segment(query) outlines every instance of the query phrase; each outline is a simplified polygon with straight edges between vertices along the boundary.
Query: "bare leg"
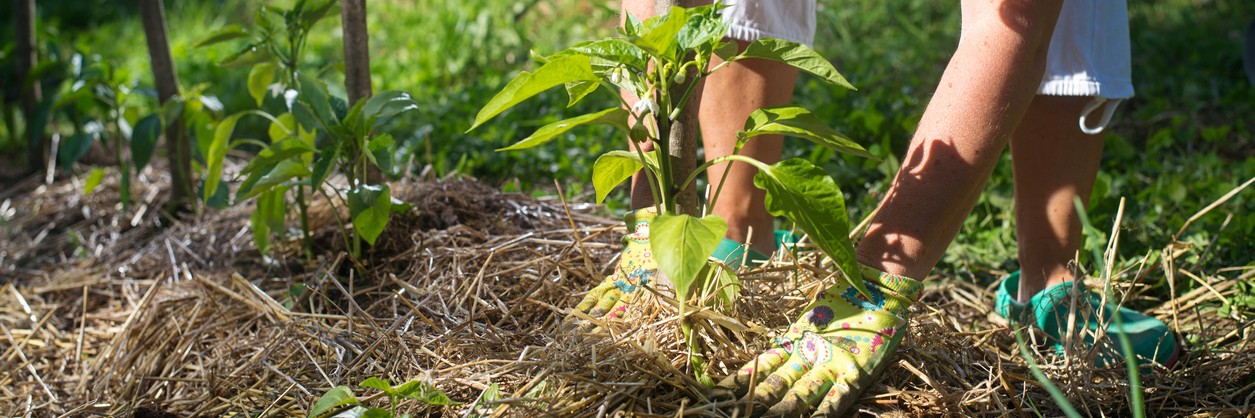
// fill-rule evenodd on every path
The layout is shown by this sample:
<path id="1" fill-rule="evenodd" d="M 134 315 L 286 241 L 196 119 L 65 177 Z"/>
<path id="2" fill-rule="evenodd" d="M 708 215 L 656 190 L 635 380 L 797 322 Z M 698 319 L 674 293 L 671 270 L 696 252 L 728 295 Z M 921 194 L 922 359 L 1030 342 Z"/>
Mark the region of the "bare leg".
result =
<path id="1" fill-rule="evenodd" d="M 924 278 L 941 257 L 974 205 L 1002 151 L 1033 99 L 1044 70 L 1047 47 L 1063 1 L 1004 0 L 995 2 L 964 0 L 962 4 L 964 34 L 921 121 L 901 167 L 857 251 L 860 262 L 886 272 Z"/>
<path id="2" fill-rule="evenodd" d="M 736 132 L 742 128 L 750 113 L 760 107 L 790 104 L 798 71 L 789 65 L 763 60 L 743 60 L 729 65 L 705 79 L 696 97 L 702 102 L 699 118 L 707 160 L 732 153 L 736 140 Z M 725 219 L 729 226 L 727 238 L 743 243 L 748 241 L 755 250 L 768 254 L 774 251 L 775 243 L 771 232 L 774 228 L 772 216 L 765 209 L 765 192 L 752 185 L 757 170 L 743 164 L 731 164 L 727 179 L 711 212 Z M 783 143 L 781 135 L 756 137 L 741 150 L 742 154 L 770 164 L 780 160 Z M 637 173 L 632 180 L 632 208 L 641 208 L 654 204 L 645 173 Z M 633 14 L 642 19 L 653 15 L 653 1 L 624 1 L 624 12 Z M 706 170 L 714 191 L 730 164 L 720 164 Z M 636 99 L 624 91 L 625 100 L 633 104 Z M 723 62 L 717 57 L 713 57 L 712 67 Z M 748 42 L 737 41 L 743 49 Z M 647 144 L 642 149 L 647 151 L 653 148 Z"/>
<path id="3" fill-rule="evenodd" d="M 1072 200 L 1078 196 L 1087 203 L 1101 159 L 1103 140 L 1100 136 L 1084 134 L 1077 125 L 1077 119 L 1090 97 L 1036 96 L 1010 144 L 1014 167 L 1016 228 L 1021 268 L 1021 277 L 1018 299 L 1023 302 L 1048 286 L 1072 280 L 1073 276 L 1067 265 L 1081 245 L 1081 225 Z"/>
<path id="4" fill-rule="evenodd" d="M 784 105 L 791 102 L 794 85 L 799 73 L 792 66 L 764 60 L 744 60 L 730 64 L 706 78 L 699 117 L 707 160 L 731 154 L 736 144 L 736 132 L 742 129 L 750 113 L 762 107 Z M 749 242 L 752 248 L 766 254 L 772 253 L 775 249 L 773 217 L 765 209 L 765 191 L 754 186 L 753 179 L 758 170 L 745 164 L 717 164 L 706 171 L 713 191 L 719 188 L 719 182 L 726 170 L 730 170 L 712 212 L 727 220 L 729 227 L 727 238 L 742 243 Z M 742 148 L 741 154 L 771 164 L 781 160 L 783 137 L 776 135 L 755 137 Z M 723 61 L 715 57 L 711 65 L 717 65 Z M 748 42 L 738 41 L 743 49 Z"/>

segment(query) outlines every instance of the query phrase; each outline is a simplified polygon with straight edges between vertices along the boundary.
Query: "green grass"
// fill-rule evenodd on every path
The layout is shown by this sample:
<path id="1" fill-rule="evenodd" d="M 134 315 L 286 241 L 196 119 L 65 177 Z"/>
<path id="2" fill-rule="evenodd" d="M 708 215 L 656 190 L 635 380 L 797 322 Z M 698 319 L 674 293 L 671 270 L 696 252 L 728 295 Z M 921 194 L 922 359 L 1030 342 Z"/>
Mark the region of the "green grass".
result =
<path id="1" fill-rule="evenodd" d="M 518 71 L 532 68 L 528 50 L 548 53 L 577 42 L 612 34 L 617 15 L 613 2 L 454 0 L 372 1 L 369 8 L 373 75 L 376 90 L 408 90 L 420 101 L 421 111 L 391 127 L 419 164 L 431 163 L 439 174 L 457 170 L 514 191 L 546 190 L 553 178 L 564 179 L 570 194 L 586 190 L 594 155 L 622 145 L 623 140 L 609 130 L 578 130 L 536 153 L 492 153 L 548 122 L 607 106 L 615 100 L 607 94 L 567 111 L 563 93 L 546 94 L 468 135 L 464 132 L 481 105 Z M 1240 61 L 1241 33 L 1255 13 L 1255 3 L 1243 0 L 1130 2 L 1136 97 L 1125 104 L 1107 135 L 1107 151 L 1089 212 L 1099 230 L 1110 224 L 1120 197 L 1128 198 L 1120 259 L 1135 259 L 1162 248 L 1189 216 L 1255 174 L 1255 128 L 1249 115 L 1255 114 L 1255 89 L 1245 80 Z M 852 217 L 861 218 L 880 198 L 958 39 L 959 14 L 956 2 L 902 0 L 822 3 L 816 45 L 860 90 L 855 92 L 832 88 L 805 76 L 797 85 L 796 100 L 882 158 L 880 162 L 837 156 L 790 139 L 787 153 L 823 164 L 844 188 Z M 196 49 L 192 45 L 212 30 L 230 23 L 249 24 L 257 4 L 238 0 L 168 2 L 167 10 L 173 52 L 184 88 L 205 83 L 231 112 L 253 107 L 244 89 L 245 70 L 219 68 L 215 64 L 242 44 Z M 111 59 L 140 87 L 152 85 L 138 18 L 127 2 L 40 1 L 40 14 L 54 43 Z M 990 271 L 1016 269 L 1010 167 L 1006 156 L 937 272 L 987 282 L 995 278 Z M 1255 217 L 1248 216 L 1255 204 L 1248 191 L 1194 224 L 1181 239 L 1210 249 L 1193 253 L 1177 264 L 1222 267 L 1248 264 L 1255 249 Z M 311 39 L 306 62 L 334 86 L 341 85 L 338 20 L 331 19 Z M 1152 296 L 1166 296 L 1166 283 L 1152 283 Z M 623 210 L 622 194 L 609 211 Z"/>

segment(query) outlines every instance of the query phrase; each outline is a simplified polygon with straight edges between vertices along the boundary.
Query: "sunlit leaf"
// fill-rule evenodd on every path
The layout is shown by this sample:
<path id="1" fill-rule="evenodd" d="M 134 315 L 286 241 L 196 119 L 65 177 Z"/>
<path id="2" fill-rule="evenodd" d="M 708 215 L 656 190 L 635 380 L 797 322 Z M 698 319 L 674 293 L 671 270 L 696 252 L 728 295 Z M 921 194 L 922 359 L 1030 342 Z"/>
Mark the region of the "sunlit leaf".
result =
<path id="1" fill-rule="evenodd" d="M 726 233 L 728 228 L 726 222 L 714 214 L 699 219 L 690 215 L 662 213 L 654 220 L 650 228 L 650 245 L 660 271 L 668 277 L 676 290 L 677 299 L 684 300 L 690 295 L 690 291 L 699 273 Z"/>
<path id="2" fill-rule="evenodd" d="M 676 37 L 687 21 L 687 15 L 684 8 L 678 7 L 673 7 L 670 11 L 657 26 L 648 29 L 638 38 L 634 39 L 633 43 L 651 55 L 658 57 L 667 57 L 677 45 Z"/>
<path id="3" fill-rule="evenodd" d="M 309 418 L 319 417 L 345 405 L 357 405 L 359 402 L 352 392 L 350 388 L 346 386 L 338 386 L 326 392 L 315 404 L 308 415 Z"/>
<path id="4" fill-rule="evenodd" d="M 374 388 L 390 395 L 394 395 L 396 394 L 389 380 L 371 376 L 358 385 L 365 388 Z"/>
<path id="5" fill-rule="evenodd" d="M 601 204 L 612 190 L 641 169 L 644 165 L 637 154 L 627 151 L 618 150 L 604 154 L 597 159 L 593 167 L 593 183 L 596 193 L 596 203 Z"/>
<path id="6" fill-rule="evenodd" d="M 201 40 L 193 46 L 199 48 L 235 39 L 246 37 L 250 34 L 247 31 L 238 25 L 227 25 L 211 33 Z"/>
<path id="7" fill-rule="evenodd" d="M 104 169 L 100 168 L 92 168 L 84 182 L 83 191 L 83 196 L 88 196 L 95 192 L 102 182 L 105 174 Z"/>
<path id="8" fill-rule="evenodd" d="M 437 405 L 441 406 L 450 405 L 461 405 L 461 403 L 452 400 L 435 386 L 418 380 L 413 380 L 397 388 L 396 395 L 402 398 L 418 400 L 429 405 Z"/>
<path id="9" fill-rule="evenodd" d="M 806 109 L 798 106 L 783 106 L 758 109 L 752 112 L 745 124 L 745 130 L 738 134 L 738 148 L 751 138 L 762 135 L 783 135 L 801 138 L 837 151 L 874 159 L 864 148 L 828 126 Z"/>
<path id="10" fill-rule="evenodd" d="M 761 38 L 750 43 L 740 56 L 746 58 L 760 58 L 785 63 L 806 72 L 813 74 L 830 83 L 851 89 L 856 90 L 835 68 L 828 60 L 806 45 L 795 42 L 772 38 Z"/>
<path id="11" fill-rule="evenodd" d="M 263 62 L 253 66 L 250 70 L 247 80 L 247 87 L 250 95 L 256 102 L 258 106 L 261 106 L 272 83 L 279 66 L 272 62 Z"/>
<path id="12" fill-rule="evenodd" d="M 597 80 L 596 76 L 593 72 L 588 56 L 582 55 L 571 55 L 552 60 L 542 66 L 534 73 L 522 72 L 517 76 L 499 92 L 479 111 L 472 126 L 468 131 L 472 130 L 493 117 L 521 102 L 553 87 L 567 83 L 585 80 Z"/>
<path id="13" fill-rule="evenodd" d="M 237 113 L 222 120 L 215 129 L 213 139 L 208 148 L 206 157 L 207 171 L 205 182 L 204 200 L 209 201 L 211 191 L 216 191 L 218 185 L 221 181 L 221 176 L 228 145 L 237 123 L 244 113 Z"/>
<path id="14" fill-rule="evenodd" d="M 754 165 L 760 170 L 753 180 L 756 186 L 766 191 L 766 208 L 773 215 L 785 217 L 807 232 L 810 238 L 824 253 L 835 261 L 839 269 L 855 288 L 867 295 L 855 255 L 853 245 L 849 238 L 850 228 L 843 196 L 833 179 L 822 169 L 803 159 L 794 158 L 770 166 L 760 163 Z"/>
<path id="15" fill-rule="evenodd" d="M 577 127 L 585 125 L 608 125 L 616 127 L 626 132 L 630 129 L 627 124 L 628 111 L 619 107 L 615 107 L 598 112 L 579 116 L 563 120 L 546 125 L 537 130 L 530 136 L 510 146 L 498 149 L 497 151 L 508 151 L 525 149 L 534 147 L 544 144 Z"/>

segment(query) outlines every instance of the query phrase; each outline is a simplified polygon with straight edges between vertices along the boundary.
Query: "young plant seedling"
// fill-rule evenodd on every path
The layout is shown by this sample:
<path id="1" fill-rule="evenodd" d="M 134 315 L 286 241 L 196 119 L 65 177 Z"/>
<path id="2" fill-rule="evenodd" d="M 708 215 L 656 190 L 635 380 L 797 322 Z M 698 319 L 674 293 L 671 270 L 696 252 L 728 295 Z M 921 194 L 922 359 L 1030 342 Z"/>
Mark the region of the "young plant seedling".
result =
<path id="1" fill-rule="evenodd" d="M 853 88 L 828 61 L 806 45 L 777 39 L 758 39 L 742 50 L 734 43 L 723 40 L 728 28 L 720 15 L 721 4 L 688 8 L 673 7 L 669 13 L 641 21 L 628 14 L 621 36 L 581 43 L 551 55 L 534 57 L 539 66 L 534 72 L 521 72 L 484 106 L 473 123 L 472 130 L 515 105 L 551 88 L 563 85 L 573 106 L 601 87 L 617 95 L 620 89 L 642 99 L 633 105 L 624 101 L 613 107 L 545 125 L 523 140 L 497 151 L 523 150 L 546 144 L 577 127 L 587 125 L 609 125 L 625 132 L 633 143 L 632 151 L 612 151 L 600 156 L 594 164 L 593 181 L 599 204 L 613 188 L 644 168 L 659 215 L 652 224 L 650 240 L 660 273 L 675 287 L 681 318 L 681 329 L 691 348 L 696 348 L 685 313 L 687 298 L 709 278 L 698 273 L 718 271 L 710 257 L 728 228 L 724 220 L 714 215 L 698 217 L 685 214 L 677 208 L 676 195 L 695 185 L 696 177 L 712 165 L 728 162 L 748 164 L 759 169 L 753 183 L 767 192 L 766 203 L 769 213 L 787 218 L 805 231 L 858 291 L 866 293 L 849 236 L 850 227 L 842 195 L 834 180 L 820 168 L 803 159 L 788 159 L 772 165 L 739 154 L 745 143 L 761 135 L 779 134 L 801 138 L 837 151 L 871 158 L 870 153 L 799 106 L 761 108 L 749 116 L 732 155 L 716 158 L 696 167 L 688 178 L 675 182 L 669 142 L 659 134 L 665 133 L 692 96 L 700 80 L 731 63 L 750 58 L 786 63 L 832 84 Z M 690 356 L 696 372 L 702 376 L 699 358 Z M 719 56 L 724 62 L 710 68 L 712 56 Z M 719 197 L 718 189 L 707 203 L 712 206 Z M 653 151 L 642 151 L 644 143 L 653 144 Z"/>
<path id="2" fill-rule="evenodd" d="M 345 245 L 353 259 L 360 260 L 363 240 L 372 246 L 385 229 L 391 215 L 412 209 L 409 205 L 394 199 L 387 183 L 369 184 L 367 173 L 370 167 L 376 167 L 383 173 L 395 175 L 400 168 L 393 162 L 397 147 L 395 138 L 378 130 L 389 118 L 417 108 L 417 104 L 407 92 L 387 91 L 359 101 L 350 107 L 343 99 L 331 95 L 323 82 L 300 69 L 298 65 L 309 33 L 317 23 L 337 12 L 335 0 L 298 0 L 291 10 L 263 6 L 256 15 L 256 27 L 248 29 L 230 25 L 197 44 L 203 46 L 240 38 L 250 39 L 246 47 L 221 62 L 223 66 L 251 66 L 247 83 L 250 94 L 261 107 L 269 96 L 281 95 L 286 112 L 275 116 L 260 109 L 245 111 L 228 116 L 219 123 L 205 149 L 207 171 L 203 196 L 207 201 L 217 194 L 228 195 L 221 180 L 224 160 L 228 150 L 248 143 L 263 148 L 239 174 L 245 178 L 233 198 L 236 203 L 255 198 L 257 207 L 250 218 L 255 244 L 262 253 L 269 252 L 271 233 L 285 231 L 289 193 L 298 209 L 306 256 L 313 257 L 307 210 L 313 192 L 321 195 L 333 206 L 348 206 L 352 228 L 351 234 L 342 219 L 337 218 Z M 232 140 L 237 121 L 248 114 L 269 119 L 268 142 L 249 139 Z M 325 182 L 334 169 L 346 177 L 347 189 L 330 186 Z"/>

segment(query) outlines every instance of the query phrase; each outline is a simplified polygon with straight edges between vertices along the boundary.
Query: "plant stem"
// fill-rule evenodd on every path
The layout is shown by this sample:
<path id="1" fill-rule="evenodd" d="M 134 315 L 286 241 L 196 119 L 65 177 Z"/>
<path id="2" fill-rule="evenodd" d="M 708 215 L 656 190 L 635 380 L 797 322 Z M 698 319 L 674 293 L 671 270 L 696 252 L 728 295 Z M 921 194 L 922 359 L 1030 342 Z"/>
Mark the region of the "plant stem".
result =
<path id="1" fill-rule="evenodd" d="M 299 219 L 301 226 L 303 237 L 303 243 L 304 251 L 307 261 L 313 261 L 312 246 L 312 238 L 308 218 L 308 205 L 306 200 L 305 185 L 297 185 L 297 191 L 298 191 L 296 200 L 299 210 Z"/>

